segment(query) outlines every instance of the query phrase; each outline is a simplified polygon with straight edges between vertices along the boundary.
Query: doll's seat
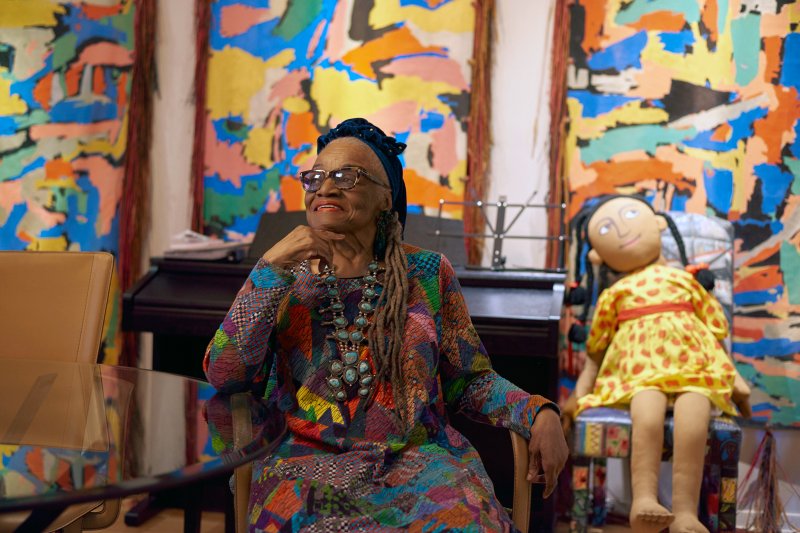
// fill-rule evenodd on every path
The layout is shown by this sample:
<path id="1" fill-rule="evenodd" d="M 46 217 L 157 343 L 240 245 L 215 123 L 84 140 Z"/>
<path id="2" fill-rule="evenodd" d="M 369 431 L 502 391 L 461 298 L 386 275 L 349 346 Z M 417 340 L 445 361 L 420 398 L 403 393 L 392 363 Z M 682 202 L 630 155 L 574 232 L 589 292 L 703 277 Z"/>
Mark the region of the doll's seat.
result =
<path id="1" fill-rule="evenodd" d="M 630 454 L 631 420 L 628 410 L 606 408 L 591 408 L 577 416 L 574 424 L 572 450 L 573 461 L 571 482 L 573 495 L 570 531 L 581 533 L 586 532 L 590 521 L 593 526 L 601 526 L 606 520 L 606 500 L 605 491 L 606 457 L 628 458 Z M 741 437 L 741 429 L 731 417 L 712 417 L 709 425 L 700 502 L 699 518 L 712 533 L 735 532 L 737 479 Z M 732 295 L 733 269 L 733 227 L 728 221 L 696 214 L 671 212 L 671 216 L 675 222 L 684 241 L 687 257 L 691 263 L 707 263 L 717 277 L 714 292 L 731 322 L 733 304 Z M 677 246 L 668 231 L 662 234 L 662 246 L 665 258 L 672 264 L 681 266 Z M 674 424 L 672 417 L 668 412 L 665 422 L 663 461 L 671 459 Z"/>

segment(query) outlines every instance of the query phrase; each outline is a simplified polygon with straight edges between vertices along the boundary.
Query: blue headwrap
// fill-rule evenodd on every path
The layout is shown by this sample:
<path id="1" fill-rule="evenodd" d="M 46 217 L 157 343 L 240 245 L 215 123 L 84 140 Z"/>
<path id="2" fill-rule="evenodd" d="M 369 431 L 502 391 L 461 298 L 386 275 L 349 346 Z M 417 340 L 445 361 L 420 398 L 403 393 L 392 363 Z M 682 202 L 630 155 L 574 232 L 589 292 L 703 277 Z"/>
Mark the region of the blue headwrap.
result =
<path id="1" fill-rule="evenodd" d="M 403 178 L 403 168 L 398 155 L 406 149 L 406 144 L 398 141 L 393 137 L 386 135 L 381 129 L 362 118 L 352 118 L 344 121 L 317 139 L 317 153 L 335 139 L 346 137 L 355 137 L 370 147 L 379 159 L 387 175 L 392 194 L 392 210 L 398 213 L 400 224 L 405 225 L 407 207 L 406 190 Z"/>

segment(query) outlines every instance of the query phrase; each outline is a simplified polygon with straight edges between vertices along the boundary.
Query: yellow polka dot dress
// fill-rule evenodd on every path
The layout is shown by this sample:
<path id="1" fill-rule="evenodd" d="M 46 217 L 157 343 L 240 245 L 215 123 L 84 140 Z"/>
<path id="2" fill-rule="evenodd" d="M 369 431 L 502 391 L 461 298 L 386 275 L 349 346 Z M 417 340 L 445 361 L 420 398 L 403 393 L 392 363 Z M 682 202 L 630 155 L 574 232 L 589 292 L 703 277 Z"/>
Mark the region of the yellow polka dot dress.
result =
<path id="1" fill-rule="evenodd" d="M 653 264 L 630 274 L 604 291 L 599 297 L 587 343 L 587 352 L 603 358 L 592 394 L 578 399 L 578 412 L 591 407 L 628 405 L 635 394 L 643 390 L 659 390 L 669 395 L 687 392 L 696 392 L 708 397 L 712 404 L 725 413 L 736 414 L 731 398 L 735 374 L 733 364 L 719 341 L 728 337 L 728 323 L 720 305 L 689 273 L 669 266 Z"/>

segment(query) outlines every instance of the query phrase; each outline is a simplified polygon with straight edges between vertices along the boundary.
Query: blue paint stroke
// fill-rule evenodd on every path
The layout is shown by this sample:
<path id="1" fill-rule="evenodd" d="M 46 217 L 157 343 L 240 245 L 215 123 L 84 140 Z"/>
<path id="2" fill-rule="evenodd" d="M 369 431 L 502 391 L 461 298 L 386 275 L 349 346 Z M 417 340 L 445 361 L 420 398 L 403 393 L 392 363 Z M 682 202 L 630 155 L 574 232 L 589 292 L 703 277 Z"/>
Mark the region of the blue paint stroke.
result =
<path id="1" fill-rule="evenodd" d="M 757 165 L 754 168 L 755 175 L 760 178 L 762 197 L 762 207 L 761 211 L 765 214 L 774 214 L 777 207 L 785 198 L 788 190 L 794 180 L 794 176 L 790 173 L 784 171 L 776 165 L 766 163 Z"/>
<path id="2" fill-rule="evenodd" d="M 682 55 L 686 53 L 688 47 L 694 44 L 695 40 L 693 33 L 689 30 L 685 30 L 678 32 L 665 32 L 658 34 L 658 37 L 664 46 L 664 50 L 674 53 Z"/>
<path id="3" fill-rule="evenodd" d="M 777 287 L 765 290 L 740 292 L 734 294 L 734 305 L 740 306 L 755 305 L 759 305 L 777 302 L 783 294 L 783 286 L 777 286 Z"/>
<path id="4" fill-rule="evenodd" d="M 732 348 L 734 352 L 745 356 L 760 359 L 767 357 L 791 358 L 800 351 L 800 341 L 792 341 L 786 338 L 772 339 L 765 338 L 756 341 L 742 342 L 732 342 Z"/>
<path id="5" fill-rule="evenodd" d="M 444 0 L 440 2 L 438 6 L 434 7 L 429 6 L 428 0 L 400 0 L 400 7 L 415 6 L 424 8 L 430 11 L 434 11 L 449 3 L 450 3 L 454 0 Z"/>
<path id="6" fill-rule="evenodd" d="M 54 105 L 50 112 L 51 121 L 55 123 L 75 123 L 86 124 L 109 120 L 117 120 L 117 104 L 114 102 L 100 102 L 86 103 L 80 100 L 64 100 Z"/>
<path id="7" fill-rule="evenodd" d="M 743 112 L 739 117 L 732 120 L 728 123 L 731 128 L 730 136 L 728 140 L 722 141 L 712 140 L 714 130 L 708 130 L 700 132 L 693 138 L 682 143 L 686 146 L 719 152 L 724 152 L 733 150 L 737 148 L 739 141 L 752 137 L 753 133 L 753 123 L 757 120 L 764 117 L 768 114 L 769 109 L 760 107 Z"/>
<path id="8" fill-rule="evenodd" d="M 643 150 L 653 155 L 658 146 L 672 144 L 677 144 L 694 135 L 696 130 L 692 128 L 684 130 L 676 130 L 662 125 L 635 125 L 616 128 L 608 131 L 601 137 L 590 141 L 588 145 L 581 150 L 581 159 L 583 163 L 588 165 L 597 161 L 607 161 L 617 154 L 639 150 Z"/>
<path id="9" fill-rule="evenodd" d="M 659 11 L 670 12 L 678 12 L 683 14 L 686 22 L 691 23 L 699 22 L 700 18 L 700 9 L 696 0 L 635 0 L 623 9 L 619 11 L 615 18 L 615 23 L 619 25 L 628 25 L 637 22 L 645 15 Z"/>
<path id="10" fill-rule="evenodd" d="M 712 168 L 707 162 L 703 170 L 703 174 L 705 189 L 709 204 L 720 213 L 727 214 L 731 205 L 733 189 L 733 173 L 728 170 Z"/>
<path id="11" fill-rule="evenodd" d="M 610 94 L 599 94 L 581 90 L 568 91 L 568 96 L 577 100 L 581 103 L 582 107 L 581 117 L 594 118 L 609 112 L 626 104 L 632 101 L 641 101 L 641 98 Z"/>
<path id="12" fill-rule="evenodd" d="M 422 133 L 428 132 L 432 130 L 438 130 L 443 126 L 444 122 L 444 117 L 442 114 L 432 111 L 425 113 L 421 111 L 420 129 Z"/>
<path id="13" fill-rule="evenodd" d="M 27 249 L 28 243 L 18 238 L 16 231 L 21 221 L 27 212 L 27 206 L 24 202 L 19 204 L 15 204 L 12 208 L 6 219 L 4 224 L 0 225 L 0 249 L 17 251 Z"/>
<path id="14" fill-rule="evenodd" d="M 17 129 L 16 121 L 12 117 L 8 116 L 0 116 L 0 135 L 12 135 L 16 133 Z"/>
<path id="15" fill-rule="evenodd" d="M 212 122 L 216 135 L 217 139 L 230 145 L 243 142 L 247 137 L 252 127 L 244 122 L 241 116 L 230 116 L 225 118 L 217 119 Z M 229 128 L 230 123 L 238 124 L 241 128 Z"/>
<path id="16" fill-rule="evenodd" d="M 800 33 L 793 32 L 787 35 L 784 40 L 783 47 L 783 58 L 780 81 L 781 85 L 789 87 L 794 87 L 800 91 Z"/>
<path id="17" fill-rule="evenodd" d="M 618 71 L 622 71 L 630 67 L 641 68 L 641 52 L 646 45 L 648 40 L 647 31 L 641 31 L 608 47 L 595 53 L 588 60 L 588 65 L 591 70 L 601 70 L 614 69 Z"/>

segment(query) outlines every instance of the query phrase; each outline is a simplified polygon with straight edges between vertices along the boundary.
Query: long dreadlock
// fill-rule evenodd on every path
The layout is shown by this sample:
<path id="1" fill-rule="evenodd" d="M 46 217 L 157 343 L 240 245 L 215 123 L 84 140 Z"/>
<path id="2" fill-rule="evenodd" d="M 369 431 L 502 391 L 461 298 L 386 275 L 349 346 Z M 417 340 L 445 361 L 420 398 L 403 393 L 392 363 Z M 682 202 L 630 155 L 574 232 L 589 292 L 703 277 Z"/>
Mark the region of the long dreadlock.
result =
<path id="1" fill-rule="evenodd" d="M 407 311 L 408 287 L 408 262 L 402 243 L 403 226 L 399 221 L 397 212 L 392 212 L 390 221 L 385 228 L 386 236 L 384 287 L 379 298 L 373 326 L 369 329 L 368 338 L 369 346 L 375 361 L 377 383 L 388 378 L 392 388 L 396 414 L 403 420 L 409 415 L 405 398 L 406 388 L 402 370 L 402 353 L 403 335 Z M 379 223 L 379 232 L 383 229 Z M 377 387 L 373 387 L 373 394 Z"/>

